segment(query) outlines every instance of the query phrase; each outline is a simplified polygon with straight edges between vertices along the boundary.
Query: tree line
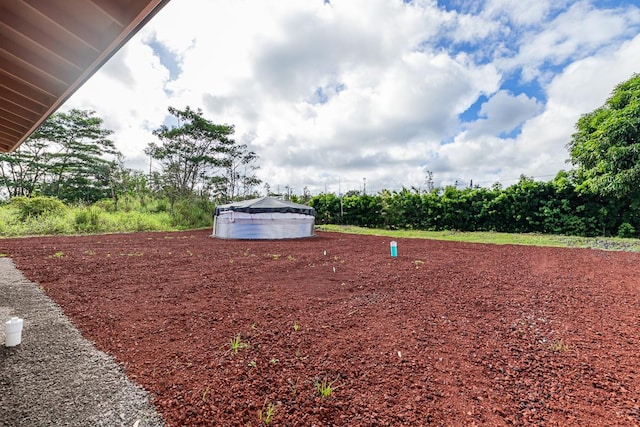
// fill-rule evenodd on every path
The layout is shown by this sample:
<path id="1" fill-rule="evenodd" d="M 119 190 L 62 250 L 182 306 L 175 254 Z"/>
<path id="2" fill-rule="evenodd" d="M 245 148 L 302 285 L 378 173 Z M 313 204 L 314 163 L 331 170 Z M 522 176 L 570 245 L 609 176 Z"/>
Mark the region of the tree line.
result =
<path id="1" fill-rule="evenodd" d="M 67 203 L 80 203 L 91 204 L 104 199 L 113 199 L 116 205 L 123 196 L 132 195 L 166 198 L 172 207 L 179 201 L 198 199 L 202 201 L 223 202 L 255 194 L 255 187 L 262 182 L 256 177 L 256 154 L 233 139 L 234 126 L 215 124 L 203 116 L 202 111 L 187 107 L 183 110 L 170 107 L 169 112 L 178 124 L 171 127 L 164 125 L 154 131 L 159 142 L 148 143 L 145 152 L 158 165 L 158 169 L 147 175 L 141 171 L 125 168 L 123 155 L 118 151 L 110 137 L 113 133 L 93 111 L 75 109 L 53 114 L 13 153 L 0 155 L 0 189 L 8 198 L 40 196 L 54 197 Z"/>
<path id="2" fill-rule="evenodd" d="M 567 147 L 573 167 L 570 171 L 561 171 L 550 182 L 539 182 L 523 175 L 518 183 L 506 188 L 496 184 L 490 188 L 430 188 L 426 193 L 416 189 L 384 190 L 374 195 L 351 193 L 344 197 L 326 193 L 312 197 L 306 186 L 302 198 L 287 192 L 286 199 L 309 204 L 317 210 L 317 223 L 332 223 L 374 227 L 437 230 L 528 232 L 591 236 L 638 237 L 640 230 L 640 75 L 636 74 L 631 79 L 617 85 L 603 106 L 580 117 Z M 216 204 L 258 196 L 257 186 L 263 183 L 256 176 L 258 155 L 233 139 L 234 126 L 216 124 L 205 118 L 201 110 L 170 108 L 169 112 L 177 124 L 171 127 L 163 125 L 153 132 L 159 141 L 147 145 L 145 152 L 159 168 L 147 174 L 124 167 L 124 158 L 109 138 L 113 134 L 93 112 L 78 110 L 54 114 L 14 153 L 0 155 L 0 192 L 10 198 L 48 196 L 70 203 L 90 204 L 109 199 L 116 211 L 123 200 L 152 198 L 159 210 L 167 209 L 183 224 L 201 224 L 207 220 Z"/>

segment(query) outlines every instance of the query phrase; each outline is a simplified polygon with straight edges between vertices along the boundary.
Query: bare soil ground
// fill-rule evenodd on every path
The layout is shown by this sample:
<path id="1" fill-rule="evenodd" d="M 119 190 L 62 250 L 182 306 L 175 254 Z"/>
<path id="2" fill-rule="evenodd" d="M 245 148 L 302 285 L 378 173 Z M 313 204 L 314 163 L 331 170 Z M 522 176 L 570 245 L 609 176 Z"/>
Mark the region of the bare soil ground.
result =
<path id="1" fill-rule="evenodd" d="M 0 248 L 30 280 L 38 282 L 84 335 L 122 364 L 129 378 L 149 391 L 169 426 L 280 426 L 401 426 L 453 425 L 640 426 L 640 291 L 640 254 L 592 250 L 470 244 L 398 238 L 399 257 L 389 257 L 389 238 L 323 233 L 312 239 L 281 241 L 229 241 L 209 238 L 210 230 L 190 232 L 14 239 L 0 240 Z M 321 397 L 315 384 L 331 384 L 331 394 Z M 267 420 L 270 407 L 275 413 Z"/>

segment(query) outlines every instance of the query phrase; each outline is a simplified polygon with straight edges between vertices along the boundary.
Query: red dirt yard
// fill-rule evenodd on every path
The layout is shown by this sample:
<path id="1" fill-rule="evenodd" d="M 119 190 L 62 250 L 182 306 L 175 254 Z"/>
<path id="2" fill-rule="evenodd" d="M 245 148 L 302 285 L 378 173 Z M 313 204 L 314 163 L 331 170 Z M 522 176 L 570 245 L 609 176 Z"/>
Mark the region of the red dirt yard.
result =
<path id="1" fill-rule="evenodd" d="M 389 257 L 389 238 L 326 233 L 308 239 L 281 241 L 232 241 L 209 238 L 209 229 L 190 232 L 12 239 L 0 241 L 0 252 L 6 253 L 29 279 L 40 284 L 88 339 L 122 363 L 129 377 L 149 391 L 170 426 L 281 426 L 401 426 L 453 425 L 640 426 L 640 361 L 638 356 L 640 317 L 640 254 L 593 250 L 471 244 L 398 238 L 398 258 Z M 330 383 L 332 394 L 322 398 L 314 384 Z M 241 345 L 234 351 L 232 342 L 237 336 Z M 269 407 L 276 412 L 267 420 Z"/>

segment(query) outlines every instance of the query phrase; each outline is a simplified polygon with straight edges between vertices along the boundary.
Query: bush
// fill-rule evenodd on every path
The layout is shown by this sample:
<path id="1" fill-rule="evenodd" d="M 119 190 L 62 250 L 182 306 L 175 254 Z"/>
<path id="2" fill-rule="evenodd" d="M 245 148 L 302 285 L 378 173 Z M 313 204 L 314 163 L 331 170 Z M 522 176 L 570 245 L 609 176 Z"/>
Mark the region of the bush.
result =
<path id="1" fill-rule="evenodd" d="M 56 198 L 52 197 L 35 197 L 31 198 L 25 197 L 15 197 L 11 199 L 11 205 L 12 205 L 18 208 L 18 215 L 20 220 L 24 221 L 31 217 L 36 218 L 46 215 L 63 213 L 66 209 L 66 207 L 63 202 Z"/>
<path id="2" fill-rule="evenodd" d="M 618 229 L 617 237 L 624 238 L 631 238 L 636 236 L 636 231 L 634 227 L 630 224 L 626 222 L 622 223 Z"/>

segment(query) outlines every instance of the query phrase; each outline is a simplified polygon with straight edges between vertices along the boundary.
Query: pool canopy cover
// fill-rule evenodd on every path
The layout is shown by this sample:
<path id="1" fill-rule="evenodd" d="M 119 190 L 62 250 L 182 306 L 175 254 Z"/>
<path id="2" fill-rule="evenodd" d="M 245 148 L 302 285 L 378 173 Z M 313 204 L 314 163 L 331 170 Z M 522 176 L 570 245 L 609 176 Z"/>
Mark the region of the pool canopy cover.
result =
<path id="1" fill-rule="evenodd" d="M 221 238 L 234 239 L 283 239 L 309 237 L 314 236 L 315 210 L 311 207 L 270 197 L 264 197 L 217 206 L 215 210 L 213 236 Z"/>

